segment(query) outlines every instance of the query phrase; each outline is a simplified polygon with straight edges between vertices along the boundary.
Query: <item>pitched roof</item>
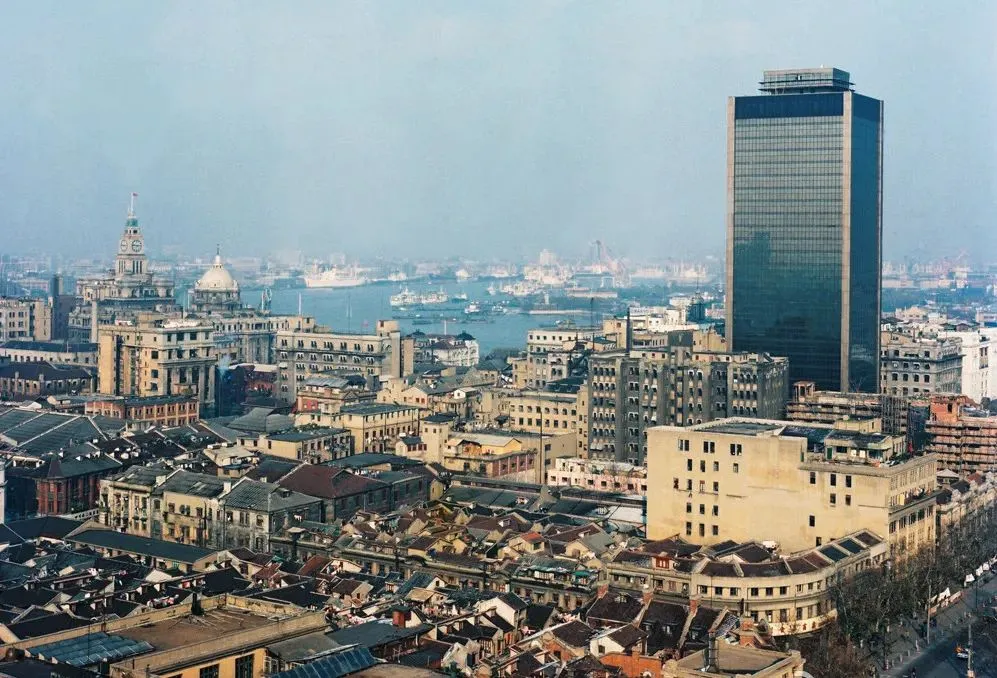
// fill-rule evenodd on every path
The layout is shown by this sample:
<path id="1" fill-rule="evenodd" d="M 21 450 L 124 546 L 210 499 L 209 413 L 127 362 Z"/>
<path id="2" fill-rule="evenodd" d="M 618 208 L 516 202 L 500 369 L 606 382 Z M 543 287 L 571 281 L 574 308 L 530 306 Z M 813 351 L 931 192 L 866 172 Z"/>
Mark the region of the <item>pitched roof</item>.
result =
<path id="1" fill-rule="evenodd" d="M 282 511 L 308 505 L 315 504 L 318 500 L 314 497 L 290 490 L 273 483 L 269 483 L 243 478 L 232 487 L 231 491 L 224 495 L 225 506 L 258 511 Z"/>
<path id="2" fill-rule="evenodd" d="M 307 464 L 298 467 L 278 481 L 277 485 L 314 497 L 326 499 L 335 499 L 356 495 L 371 490 L 387 487 L 386 484 L 374 479 L 361 476 L 333 466 L 313 465 Z"/>
<path id="3" fill-rule="evenodd" d="M 216 552 L 211 549 L 148 538 L 108 530 L 93 529 L 83 531 L 69 538 L 68 541 L 89 546 L 99 547 L 132 554 L 145 555 L 165 560 L 188 564 L 194 563 Z"/>

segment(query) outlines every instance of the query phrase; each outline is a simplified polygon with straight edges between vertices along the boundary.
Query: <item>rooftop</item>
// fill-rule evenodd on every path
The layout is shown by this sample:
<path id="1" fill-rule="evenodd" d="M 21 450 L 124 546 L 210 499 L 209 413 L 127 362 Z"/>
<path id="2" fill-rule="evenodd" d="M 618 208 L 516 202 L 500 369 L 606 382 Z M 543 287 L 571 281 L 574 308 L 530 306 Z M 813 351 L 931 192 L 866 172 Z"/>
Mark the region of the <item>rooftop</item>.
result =
<path id="1" fill-rule="evenodd" d="M 359 404 L 345 405 L 339 410 L 343 414 L 349 414 L 366 415 L 408 411 L 419 409 L 412 405 L 403 405 L 391 403 L 357 403 Z"/>
<path id="2" fill-rule="evenodd" d="M 167 619 L 149 624 L 117 631 L 116 634 L 138 641 L 144 641 L 150 644 L 158 651 L 182 647 L 203 641 L 209 634 L 214 637 L 221 637 L 227 634 L 273 624 L 273 621 L 264 616 L 259 616 L 240 609 L 223 607 L 214 609 L 205 609 L 203 616 L 189 616 Z"/>
<path id="3" fill-rule="evenodd" d="M 192 564 L 216 552 L 210 549 L 132 535 L 109 530 L 92 529 L 83 531 L 68 537 L 68 541 L 79 544 L 171 561 L 187 564 Z"/>
<path id="4" fill-rule="evenodd" d="M 300 429 L 294 429 L 270 435 L 268 439 L 272 440 L 286 442 L 302 442 L 335 435 L 345 432 L 347 430 L 340 428 L 322 427 L 324 428 Z"/>

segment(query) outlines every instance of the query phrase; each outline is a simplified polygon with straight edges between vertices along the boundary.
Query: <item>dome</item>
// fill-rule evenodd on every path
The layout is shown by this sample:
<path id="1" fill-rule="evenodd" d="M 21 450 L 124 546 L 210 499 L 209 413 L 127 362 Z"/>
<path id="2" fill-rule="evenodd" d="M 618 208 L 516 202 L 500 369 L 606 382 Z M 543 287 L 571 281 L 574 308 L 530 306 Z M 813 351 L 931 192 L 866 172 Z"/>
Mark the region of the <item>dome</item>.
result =
<path id="1" fill-rule="evenodd" d="M 238 284 L 227 269 L 223 266 L 220 254 L 216 254 L 213 264 L 202 276 L 195 285 L 195 289 L 205 291 L 232 292 L 236 292 L 239 288 Z"/>

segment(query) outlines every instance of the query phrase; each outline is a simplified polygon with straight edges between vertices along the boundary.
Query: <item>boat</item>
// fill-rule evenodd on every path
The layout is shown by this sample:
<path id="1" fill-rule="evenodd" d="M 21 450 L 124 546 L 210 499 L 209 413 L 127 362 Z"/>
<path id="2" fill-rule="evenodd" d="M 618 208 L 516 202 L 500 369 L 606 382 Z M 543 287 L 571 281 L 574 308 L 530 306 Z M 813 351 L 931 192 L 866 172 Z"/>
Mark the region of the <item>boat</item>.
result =
<path id="1" fill-rule="evenodd" d="M 478 304 L 472 302 L 465 307 L 463 311 L 465 315 L 477 315 L 482 313 L 482 310 Z"/>
<path id="2" fill-rule="evenodd" d="M 391 296 L 389 302 L 392 307 L 397 307 L 420 306 L 446 304 L 449 300 L 448 296 L 442 289 L 438 292 L 428 292 L 424 294 L 419 294 L 410 290 L 406 287 L 397 294 Z"/>
<path id="3" fill-rule="evenodd" d="M 370 280 L 354 267 L 334 267 L 320 272 L 316 266 L 314 271 L 303 276 L 306 287 L 311 288 L 339 288 L 356 287 L 366 285 Z"/>
<path id="4" fill-rule="evenodd" d="M 496 295 L 498 291 L 494 283 L 491 283 L 487 288 L 487 293 L 492 296 Z"/>
<path id="5" fill-rule="evenodd" d="M 462 302 L 468 300 L 468 295 L 465 293 L 459 293 L 452 296 L 450 300 L 454 302 Z"/>

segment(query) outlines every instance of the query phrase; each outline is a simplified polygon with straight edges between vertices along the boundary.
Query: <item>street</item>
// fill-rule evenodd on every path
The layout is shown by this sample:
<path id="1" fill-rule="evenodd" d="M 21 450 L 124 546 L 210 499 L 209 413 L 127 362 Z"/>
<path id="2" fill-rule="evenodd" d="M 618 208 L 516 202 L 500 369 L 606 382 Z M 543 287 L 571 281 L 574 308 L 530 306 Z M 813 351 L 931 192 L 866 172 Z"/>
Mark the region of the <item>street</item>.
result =
<path id="1" fill-rule="evenodd" d="M 931 645 L 925 650 L 923 638 L 914 644 L 914 630 L 908 630 L 892 645 L 894 660 L 889 671 L 881 671 L 880 675 L 894 677 L 902 676 L 914 667 L 918 678 L 965 678 L 967 669 L 967 660 L 958 658 L 955 652 L 956 646 L 967 647 L 969 620 L 973 621 L 973 665 L 977 678 L 997 678 L 997 624 L 984 622 L 973 612 L 976 600 L 976 592 L 971 589 L 966 597 L 937 614 L 938 626 L 931 631 Z M 992 580 L 979 586 L 979 604 L 982 613 L 997 590 L 997 580 Z M 904 657 L 902 663 L 895 660 L 900 654 Z"/>

